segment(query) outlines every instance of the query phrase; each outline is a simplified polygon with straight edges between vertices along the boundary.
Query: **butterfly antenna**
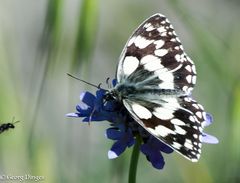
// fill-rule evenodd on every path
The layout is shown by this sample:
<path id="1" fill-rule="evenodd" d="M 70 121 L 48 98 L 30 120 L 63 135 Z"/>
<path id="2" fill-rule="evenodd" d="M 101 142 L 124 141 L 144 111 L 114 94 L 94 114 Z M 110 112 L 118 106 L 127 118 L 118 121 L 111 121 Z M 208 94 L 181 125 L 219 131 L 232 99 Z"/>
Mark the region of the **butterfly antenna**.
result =
<path id="1" fill-rule="evenodd" d="M 67 74 L 67 75 L 75 79 L 87 84 L 96 88 L 101 89 L 103 88 L 100 88 L 101 82 L 99 85 L 95 85 L 86 81 L 76 77 L 68 73 Z"/>

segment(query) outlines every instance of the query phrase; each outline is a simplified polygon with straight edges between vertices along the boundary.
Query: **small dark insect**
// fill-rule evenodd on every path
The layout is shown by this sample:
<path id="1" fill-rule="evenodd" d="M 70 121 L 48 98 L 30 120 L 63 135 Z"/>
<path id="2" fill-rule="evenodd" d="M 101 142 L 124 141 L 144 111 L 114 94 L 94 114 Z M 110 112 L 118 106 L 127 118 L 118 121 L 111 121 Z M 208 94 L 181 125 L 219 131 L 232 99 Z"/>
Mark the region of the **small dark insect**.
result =
<path id="1" fill-rule="evenodd" d="M 15 128 L 14 124 L 19 122 L 21 121 L 15 121 L 14 123 L 14 116 L 11 123 L 4 123 L 0 125 L 0 134 L 4 132 L 5 131 L 6 131 L 11 128 Z"/>

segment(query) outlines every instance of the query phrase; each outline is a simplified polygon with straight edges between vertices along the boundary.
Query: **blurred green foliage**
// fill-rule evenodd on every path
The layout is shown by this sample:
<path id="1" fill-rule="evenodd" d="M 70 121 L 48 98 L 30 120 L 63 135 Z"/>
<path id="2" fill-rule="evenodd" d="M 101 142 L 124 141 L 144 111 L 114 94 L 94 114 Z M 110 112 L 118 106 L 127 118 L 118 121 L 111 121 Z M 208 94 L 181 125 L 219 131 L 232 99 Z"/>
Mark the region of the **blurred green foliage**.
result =
<path id="1" fill-rule="evenodd" d="M 218 137 L 221 142 L 217 145 L 204 145 L 201 159 L 199 163 L 191 163 L 175 153 L 171 155 L 164 155 L 166 164 L 164 169 L 160 171 L 154 169 L 141 153 L 138 168 L 137 179 L 139 183 L 144 182 L 194 182 L 198 183 L 240 182 L 240 143 L 240 66 L 239 62 L 240 54 L 240 36 L 239 25 L 240 5 L 238 1 L 179 1 L 175 0 L 165 1 L 99 1 L 93 0 L 71 1 L 58 0 L 34 1 L 12 1 L 2 0 L 0 6 L 0 122 L 10 122 L 13 116 L 22 123 L 16 123 L 16 128 L 0 135 L 0 175 L 28 175 L 44 176 L 44 182 L 79 182 L 83 183 L 108 182 L 117 183 L 126 182 L 129 165 L 131 149 L 127 150 L 124 155 L 115 160 L 107 160 L 107 152 L 112 142 L 104 138 L 104 131 L 108 124 L 98 123 L 82 124 L 80 119 L 67 119 L 64 114 L 74 111 L 78 100 L 79 92 L 85 90 L 86 86 L 66 76 L 66 72 L 71 72 L 95 84 L 102 82 L 108 77 L 114 77 L 115 70 L 121 50 L 133 30 L 147 17 L 158 12 L 166 15 L 173 24 L 187 52 L 195 62 L 198 74 L 198 82 L 193 94 L 214 117 L 214 124 L 205 130 Z M 89 88 L 93 93 L 95 88 Z"/>
<path id="2" fill-rule="evenodd" d="M 71 69 L 72 72 L 81 70 L 79 69 L 80 67 L 82 62 L 86 62 L 89 63 L 93 54 L 93 51 L 95 47 L 96 34 L 98 29 L 98 1 L 96 0 L 84 0 L 81 5 L 80 7 L 81 13 L 78 19 L 79 20 L 78 25 L 76 40 L 74 51 L 73 56 L 74 54 L 74 56 Z"/>

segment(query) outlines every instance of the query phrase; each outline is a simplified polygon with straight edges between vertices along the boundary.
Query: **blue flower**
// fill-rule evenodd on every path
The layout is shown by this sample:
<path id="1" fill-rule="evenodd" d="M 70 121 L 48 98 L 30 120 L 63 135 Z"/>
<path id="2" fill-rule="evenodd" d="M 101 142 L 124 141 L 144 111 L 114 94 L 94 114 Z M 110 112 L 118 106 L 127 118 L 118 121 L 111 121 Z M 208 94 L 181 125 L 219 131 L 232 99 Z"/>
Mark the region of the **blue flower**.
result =
<path id="1" fill-rule="evenodd" d="M 84 92 L 80 94 L 80 103 L 76 107 L 77 112 L 67 114 L 68 117 L 83 117 L 83 122 L 100 121 L 109 121 L 111 126 L 111 127 L 106 130 L 106 137 L 114 141 L 114 143 L 111 148 L 108 152 L 108 158 L 111 159 L 117 158 L 119 156 L 124 152 L 126 148 L 133 146 L 135 142 L 134 134 L 140 134 L 144 140 L 140 148 L 142 153 L 146 155 L 147 160 L 151 162 L 154 167 L 158 169 L 162 169 L 164 165 L 164 160 L 161 152 L 170 153 L 174 151 L 171 148 L 161 142 L 152 136 L 144 129 L 137 123 L 132 119 L 124 107 L 120 104 L 114 101 L 104 101 L 104 95 L 106 90 L 100 89 L 96 91 L 96 96 L 89 92 Z M 113 80 L 113 86 L 115 83 Z"/>
<path id="2" fill-rule="evenodd" d="M 98 89 L 96 92 L 96 96 L 89 92 L 84 92 L 80 94 L 80 103 L 76 107 L 77 112 L 67 114 L 67 116 L 72 117 L 83 117 L 83 122 L 102 121 L 109 121 L 111 127 L 106 130 L 106 137 L 109 139 L 115 141 L 111 148 L 108 152 L 108 158 L 111 159 L 117 158 L 119 156 L 128 148 L 135 144 L 135 138 L 138 133 L 142 139 L 142 143 L 140 148 L 141 152 L 145 155 L 147 159 L 152 165 L 154 167 L 158 169 L 162 169 L 165 163 L 163 158 L 162 153 L 163 152 L 168 154 L 173 152 L 173 149 L 163 143 L 157 139 L 148 132 L 136 122 L 133 119 L 125 108 L 122 104 L 114 100 L 105 100 L 105 96 L 106 90 L 102 89 Z M 204 143 L 218 143 L 218 140 L 214 137 L 210 135 L 203 133 L 202 139 L 199 139 Z M 210 125 L 212 121 L 211 115 L 206 113 L 205 118 L 204 127 Z M 112 83 L 114 87 L 116 84 L 116 80 L 114 79 Z"/>

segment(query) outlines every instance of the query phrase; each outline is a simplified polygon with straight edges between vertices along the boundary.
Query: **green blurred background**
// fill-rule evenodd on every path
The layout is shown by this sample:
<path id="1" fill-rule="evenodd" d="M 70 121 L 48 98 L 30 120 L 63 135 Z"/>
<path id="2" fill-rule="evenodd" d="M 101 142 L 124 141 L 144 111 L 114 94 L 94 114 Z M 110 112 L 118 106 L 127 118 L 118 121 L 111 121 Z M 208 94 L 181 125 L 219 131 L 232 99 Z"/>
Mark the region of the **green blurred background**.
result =
<path id="1" fill-rule="evenodd" d="M 66 113 L 75 111 L 75 106 L 79 101 L 79 92 L 87 89 L 95 93 L 95 88 L 89 87 L 65 75 L 69 72 L 96 84 L 104 82 L 107 77 L 114 77 L 116 65 L 123 47 L 134 29 L 145 19 L 158 12 L 166 15 L 174 26 L 183 44 L 186 51 L 196 64 L 198 75 L 197 85 L 193 93 L 196 98 L 214 118 L 214 123 L 204 131 L 219 137 L 220 143 L 216 145 L 204 145 L 202 149 L 202 155 L 199 163 L 191 163 L 176 153 L 164 156 L 166 164 L 163 170 L 155 170 L 141 153 L 139 161 L 137 179 L 139 183 L 152 182 L 218 183 L 225 182 L 240 182 L 240 62 L 240 1 L 236 0 L 188 1 L 166 0 L 101 1 L 93 0 L 43 0 L 39 1 L 25 0 L 0 0 L 0 122 L 10 122 L 13 116 L 22 123 L 16 123 L 16 128 L 0 135 L 0 175 L 33 175 L 44 176 L 43 182 L 52 183 L 78 182 L 83 183 L 118 183 L 127 182 L 127 178 L 131 149 L 127 150 L 121 157 L 115 160 L 108 160 L 107 152 L 113 143 L 104 136 L 108 123 L 100 123 L 82 124 L 80 119 L 70 119 L 65 117 Z"/>

